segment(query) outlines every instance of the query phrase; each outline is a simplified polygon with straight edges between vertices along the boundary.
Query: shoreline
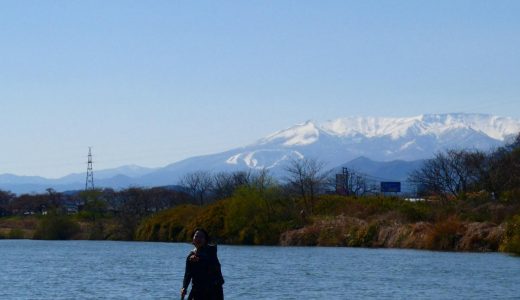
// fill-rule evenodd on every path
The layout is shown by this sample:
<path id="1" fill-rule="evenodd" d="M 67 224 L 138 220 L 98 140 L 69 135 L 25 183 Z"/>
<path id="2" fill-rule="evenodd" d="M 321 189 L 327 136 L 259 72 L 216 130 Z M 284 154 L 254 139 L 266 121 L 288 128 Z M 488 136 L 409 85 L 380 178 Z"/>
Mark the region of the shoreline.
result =
<path id="1" fill-rule="evenodd" d="M 483 253 L 487 252 L 508 253 L 504 251 L 500 251 L 499 246 L 504 237 L 505 225 L 501 224 L 497 225 L 489 222 L 463 222 L 448 220 L 440 225 L 424 222 L 402 224 L 394 222 L 382 221 L 369 223 L 363 220 L 344 216 L 330 220 L 317 222 L 297 229 L 285 231 L 280 235 L 278 244 L 268 244 L 232 243 L 222 241 L 217 242 L 218 245 L 235 246 L 301 247 L 337 247 L 375 249 L 402 249 L 451 252 Z M 34 218 L 30 221 L 26 219 L 21 222 L 29 227 L 8 227 L 0 226 L 0 240 L 46 240 L 59 241 L 64 239 L 42 239 L 34 238 L 34 234 L 37 220 Z M 99 239 L 88 238 L 89 225 L 81 224 L 81 232 L 67 240 L 90 241 L 149 242 L 182 243 L 189 243 L 188 241 L 172 240 L 115 239 L 111 238 Z M 439 235 L 449 236 L 453 239 L 441 239 Z M 0 225 L 5 220 L 0 219 Z"/>
<path id="2" fill-rule="evenodd" d="M 517 204 L 487 203 L 482 204 L 465 201 L 412 203 L 396 198 L 320 196 L 314 204 L 313 214 L 304 215 L 300 214 L 301 204 L 287 200 L 269 203 L 251 193 L 245 193 L 239 197 L 221 200 L 207 205 L 181 205 L 126 223 L 119 216 L 106 216 L 94 217 L 82 214 L 59 214 L 0 217 L 0 238 L 9 239 L 78 240 L 101 240 L 168 242 L 190 242 L 192 228 L 205 227 L 217 244 L 234 245 L 350 247 L 430 250 L 461 252 L 502 252 L 520 254 L 518 244 L 519 239 L 520 217 Z"/>
<path id="3" fill-rule="evenodd" d="M 277 248 L 337 248 L 360 249 L 389 250 L 407 250 L 431 252 L 446 253 L 501 253 L 517 257 L 514 253 L 503 252 L 498 250 L 494 251 L 483 251 L 461 250 L 438 250 L 428 249 L 410 248 L 388 247 L 343 246 L 319 245 L 261 245 L 257 244 L 253 245 L 249 244 L 238 244 L 218 243 L 217 246 L 246 247 L 258 248 L 262 247 Z M 99 240 L 79 239 L 57 240 L 59 239 L 49 240 L 26 238 L 0 238 L 0 242 L 5 241 L 31 241 L 54 242 L 98 242 L 121 243 L 147 243 L 156 244 L 160 243 L 167 244 L 181 244 L 192 245 L 188 242 L 164 241 L 151 241 L 129 240 Z"/>

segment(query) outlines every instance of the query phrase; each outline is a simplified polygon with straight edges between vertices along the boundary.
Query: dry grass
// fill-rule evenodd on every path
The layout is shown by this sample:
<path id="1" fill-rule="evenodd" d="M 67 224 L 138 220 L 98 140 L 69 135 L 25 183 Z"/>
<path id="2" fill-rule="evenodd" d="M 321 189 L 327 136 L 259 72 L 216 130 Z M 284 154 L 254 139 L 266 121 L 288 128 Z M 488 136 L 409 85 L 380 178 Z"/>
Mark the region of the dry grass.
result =
<path id="1" fill-rule="evenodd" d="M 452 251 L 456 249 L 457 244 L 463 235 L 464 230 L 464 226 L 456 216 L 451 216 L 445 220 L 437 222 L 433 227 L 428 233 L 425 239 L 425 246 L 427 249 L 436 250 Z"/>

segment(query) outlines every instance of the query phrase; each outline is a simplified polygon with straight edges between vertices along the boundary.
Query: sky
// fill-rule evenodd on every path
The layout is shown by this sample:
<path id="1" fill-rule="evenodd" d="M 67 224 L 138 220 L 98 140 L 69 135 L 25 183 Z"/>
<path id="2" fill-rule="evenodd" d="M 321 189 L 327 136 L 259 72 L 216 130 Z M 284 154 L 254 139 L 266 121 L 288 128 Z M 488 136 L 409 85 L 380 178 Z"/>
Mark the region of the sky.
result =
<path id="1" fill-rule="evenodd" d="M 422 114 L 455 112 L 484 113 L 520 119 L 520 1 L 246 1 L 29 1 L 0 1 L 0 174 L 35 175 L 53 178 L 86 171 L 88 147 L 92 147 L 94 170 L 134 164 L 146 167 L 160 167 L 193 156 L 215 153 L 250 144 L 271 133 L 308 120 L 324 121 L 340 117 L 355 116 L 409 117 Z"/>

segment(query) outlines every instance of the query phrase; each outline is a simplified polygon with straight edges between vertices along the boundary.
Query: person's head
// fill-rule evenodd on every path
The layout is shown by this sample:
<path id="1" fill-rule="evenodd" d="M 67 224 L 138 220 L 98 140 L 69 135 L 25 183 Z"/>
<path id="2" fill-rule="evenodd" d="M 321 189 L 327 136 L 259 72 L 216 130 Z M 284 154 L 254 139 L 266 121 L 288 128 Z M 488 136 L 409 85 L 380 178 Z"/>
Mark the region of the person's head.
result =
<path id="1" fill-rule="evenodd" d="M 196 228 L 193 234 L 193 246 L 194 244 L 196 248 L 200 248 L 207 245 L 209 242 L 210 238 L 208 234 L 205 230 L 201 228 Z"/>

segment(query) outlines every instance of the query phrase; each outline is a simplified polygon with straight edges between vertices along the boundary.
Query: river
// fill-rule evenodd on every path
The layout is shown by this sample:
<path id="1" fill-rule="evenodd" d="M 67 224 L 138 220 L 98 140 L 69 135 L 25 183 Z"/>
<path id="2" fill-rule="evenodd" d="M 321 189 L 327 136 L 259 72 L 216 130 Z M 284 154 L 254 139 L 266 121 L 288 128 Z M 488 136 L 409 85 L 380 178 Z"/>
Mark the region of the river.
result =
<path id="1" fill-rule="evenodd" d="M 352 248 L 233 246 L 221 245 L 218 249 L 223 272 L 226 281 L 224 288 L 226 299 L 520 299 L 520 258 L 501 253 L 460 253 L 389 249 L 374 249 Z M 0 299 L 178 299 L 184 270 L 185 257 L 192 247 L 188 244 L 135 242 L 0 240 Z"/>

